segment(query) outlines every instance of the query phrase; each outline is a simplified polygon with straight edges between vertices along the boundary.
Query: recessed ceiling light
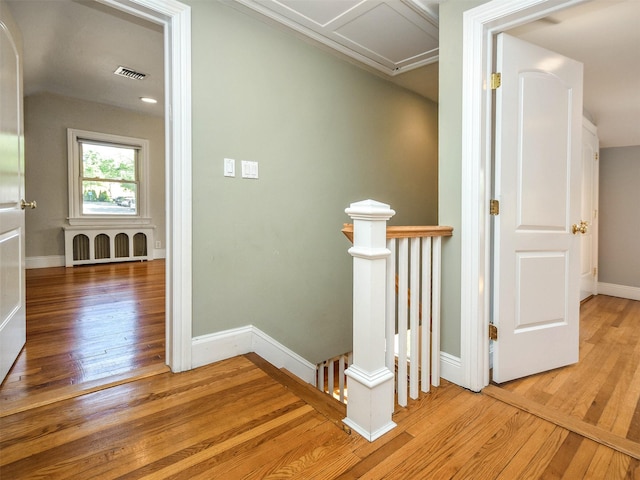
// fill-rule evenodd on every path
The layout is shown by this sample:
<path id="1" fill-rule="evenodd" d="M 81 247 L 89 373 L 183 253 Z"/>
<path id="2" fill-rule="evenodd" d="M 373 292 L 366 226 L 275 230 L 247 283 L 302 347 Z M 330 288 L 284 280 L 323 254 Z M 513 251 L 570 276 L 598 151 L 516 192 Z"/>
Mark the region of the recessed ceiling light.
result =
<path id="1" fill-rule="evenodd" d="M 157 102 L 157 100 L 153 98 L 147 97 L 140 97 L 140 100 L 143 102 L 152 104 L 156 104 Z"/>

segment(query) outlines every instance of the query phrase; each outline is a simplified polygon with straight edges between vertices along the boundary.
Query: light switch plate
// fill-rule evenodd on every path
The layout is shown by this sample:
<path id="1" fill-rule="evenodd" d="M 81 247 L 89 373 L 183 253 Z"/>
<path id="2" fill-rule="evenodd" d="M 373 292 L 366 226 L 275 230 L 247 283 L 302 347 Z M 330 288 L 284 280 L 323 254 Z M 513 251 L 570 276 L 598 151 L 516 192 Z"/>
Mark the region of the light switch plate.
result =
<path id="1" fill-rule="evenodd" d="M 241 161 L 242 169 L 242 178 L 254 179 L 258 179 L 258 162 L 252 161 Z"/>
<path id="2" fill-rule="evenodd" d="M 224 176 L 227 177 L 235 177 L 235 160 L 233 159 L 228 158 L 224 158 Z"/>

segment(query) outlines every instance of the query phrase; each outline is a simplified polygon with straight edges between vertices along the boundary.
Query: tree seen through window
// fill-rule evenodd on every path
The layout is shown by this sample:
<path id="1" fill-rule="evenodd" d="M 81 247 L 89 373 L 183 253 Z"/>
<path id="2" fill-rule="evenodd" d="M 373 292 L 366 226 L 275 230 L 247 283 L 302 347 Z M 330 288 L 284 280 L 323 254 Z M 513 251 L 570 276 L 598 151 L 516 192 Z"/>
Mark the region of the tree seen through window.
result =
<path id="1" fill-rule="evenodd" d="M 137 148 L 126 146 L 98 144 L 81 140 L 80 144 L 81 148 L 82 168 L 81 174 L 82 180 L 82 213 L 92 215 L 137 215 L 137 199 L 138 187 L 137 164 Z"/>

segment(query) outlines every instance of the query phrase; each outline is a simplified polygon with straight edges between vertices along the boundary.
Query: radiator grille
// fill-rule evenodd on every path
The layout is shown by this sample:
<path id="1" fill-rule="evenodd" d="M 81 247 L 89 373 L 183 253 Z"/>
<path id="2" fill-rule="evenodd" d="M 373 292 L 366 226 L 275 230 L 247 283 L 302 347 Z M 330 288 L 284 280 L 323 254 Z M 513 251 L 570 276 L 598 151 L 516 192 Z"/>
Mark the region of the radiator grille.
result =
<path id="1" fill-rule="evenodd" d="M 134 235 L 133 244 L 134 252 L 134 256 L 147 256 L 147 240 L 146 236 L 142 233 L 138 233 Z"/>
<path id="2" fill-rule="evenodd" d="M 73 239 L 73 260 L 76 261 L 88 260 L 90 257 L 89 238 L 83 234 L 78 234 Z"/>
<path id="3" fill-rule="evenodd" d="M 148 247 L 153 244 L 153 226 L 124 227 L 120 228 L 111 226 L 103 227 L 88 227 L 70 226 L 65 228 L 65 262 L 66 266 L 97 263 L 149 260 L 153 260 L 153 250 Z"/>
<path id="4" fill-rule="evenodd" d="M 115 236 L 114 246 L 116 258 L 129 257 L 129 238 L 127 234 L 123 233 L 120 233 Z"/>
<path id="5" fill-rule="evenodd" d="M 105 234 L 100 234 L 95 237 L 94 243 L 95 255 L 95 259 L 103 259 L 110 258 L 110 246 L 109 237 Z"/>

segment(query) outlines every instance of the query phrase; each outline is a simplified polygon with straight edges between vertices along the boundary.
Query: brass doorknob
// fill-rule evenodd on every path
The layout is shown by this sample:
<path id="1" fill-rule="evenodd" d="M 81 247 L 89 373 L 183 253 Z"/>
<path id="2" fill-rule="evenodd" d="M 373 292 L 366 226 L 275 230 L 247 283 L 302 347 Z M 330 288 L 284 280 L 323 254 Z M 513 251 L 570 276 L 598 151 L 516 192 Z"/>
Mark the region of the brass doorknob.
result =
<path id="1" fill-rule="evenodd" d="M 27 207 L 31 209 L 33 209 L 37 208 L 37 204 L 35 200 L 31 202 L 26 202 L 23 198 L 20 203 L 21 209 L 26 209 Z"/>
<path id="2" fill-rule="evenodd" d="M 588 229 L 588 222 L 584 221 L 581 221 L 580 224 L 573 224 L 572 227 L 572 232 L 574 235 L 579 233 L 584 234 L 586 234 Z"/>

